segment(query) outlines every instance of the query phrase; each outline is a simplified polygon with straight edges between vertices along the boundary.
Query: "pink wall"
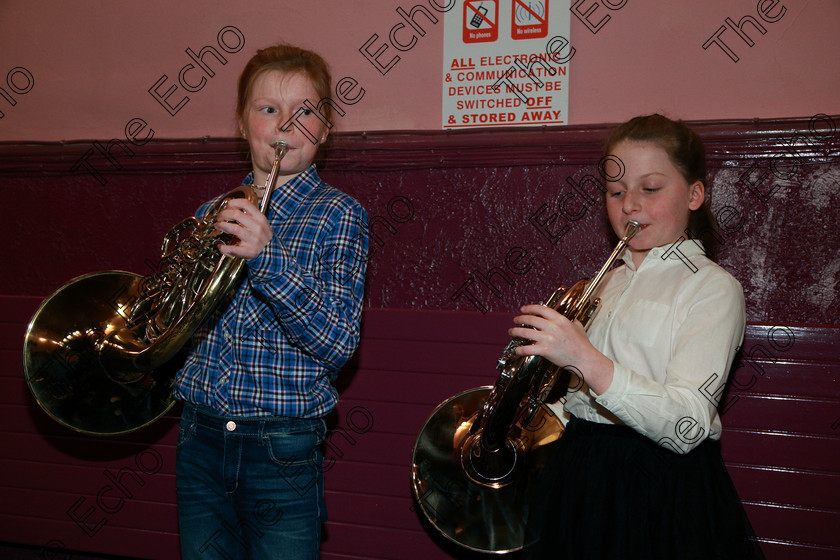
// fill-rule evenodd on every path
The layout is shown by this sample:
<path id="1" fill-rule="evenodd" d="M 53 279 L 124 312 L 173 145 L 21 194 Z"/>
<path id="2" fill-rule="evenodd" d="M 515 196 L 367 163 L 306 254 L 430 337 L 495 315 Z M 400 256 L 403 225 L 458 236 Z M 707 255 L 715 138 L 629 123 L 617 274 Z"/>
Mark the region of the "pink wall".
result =
<path id="1" fill-rule="evenodd" d="M 282 40 L 318 50 L 329 60 L 336 78 L 353 77 L 365 90 L 364 98 L 347 109 L 337 126 L 343 131 L 440 129 L 442 46 L 442 22 L 432 26 L 386 75 L 381 75 L 357 50 L 375 33 L 383 40 L 398 21 L 397 6 L 406 9 L 429 0 L 356 0 L 352 2 L 230 2 L 189 0 L 178 3 L 160 1 L 59 3 L 11 1 L 0 4 L 0 84 L 17 103 L 13 107 L 0 91 L 0 141 L 98 139 L 123 138 L 126 124 L 134 118 L 144 119 L 159 138 L 231 137 L 234 133 L 232 116 L 236 75 L 254 49 Z M 609 17 L 595 35 L 578 18 L 572 17 L 571 41 L 577 52 L 570 65 L 570 124 L 617 122 L 635 114 L 657 111 L 692 120 L 743 118 L 807 117 L 817 113 L 840 114 L 840 97 L 836 92 L 840 70 L 840 35 L 835 31 L 840 18 L 840 4 L 832 0 L 762 2 L 773 20 L 786 10 L 773 24 L 757 17 L 755 1 L 660 2 L 626 1 L 619 10 L 608 10 L 603 0 L 583 0 L 579 12 L 595 9 L 588 18 L 592 26 Z M 168 76 L 164 91 L 189 61 L 184 49 L 217 44 L 217 33 L 232 25 L 246 38 L 241 51 L 227 55 L 228 64 L 215 66 L 215 74 L 173 117 L 146 92 L 163 74 Z M 740 60 L 734 63 L 716 44 L 703 51 L 702 47 L 729 18 L 736 23 L 749 13 L 767 30 L 764 36 L 747 22 L 744 28 L 755 44 L 751 48 L 729 29 L 721 36 Z M 15 93 L 4 78 L 18 66 L 30 74 L 35 83 L 27 93 Z M 12 86 L 24 91 L 30 86 L 23 70 L 11 74 Z M 229 45 L 236 50 L 236 34 L 224 35 Z M 170 98 L 175 104 L 185 92 L 181 89 Z"/>

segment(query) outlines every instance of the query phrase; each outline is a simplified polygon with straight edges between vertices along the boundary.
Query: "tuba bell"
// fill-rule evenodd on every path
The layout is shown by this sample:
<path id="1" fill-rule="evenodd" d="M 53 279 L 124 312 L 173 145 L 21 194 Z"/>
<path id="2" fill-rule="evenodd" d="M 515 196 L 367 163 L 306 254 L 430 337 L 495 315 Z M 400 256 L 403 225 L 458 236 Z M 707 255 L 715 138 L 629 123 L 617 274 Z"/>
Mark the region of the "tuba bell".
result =
<path id="1" fill-rule="evenodd" d="M 43 302 L 30 321 L 24 340 L 23 361 L 27 384 L 39 406 L 58 422 L 78 432 L 94 435 L 119 435 L 140 429 L 164 415 L 174 404 L 172 389 L 180 351 L 199 326 L 216 308 L 239 280 L 245 261 L 241 258 L 221 254 L 215 246 L 234 242 L 235 237 L 214 228 L 218 215 L 231 199 L 246 198 L 265 213 L 278 176 L 280 163 L 289 148 L 286 142 L 274 142 L 275 159 L 260 199 L 254 185 L 243 185 L 222 196 L 208 209 L 203 218 L 189 217 L 168 231 L 162 244 L 159 271 L 145 278 L 129 272 L 109 271 L 87 274 L 70 281 Z"/>
<path id="2" fill-rule="evenodd" d="M 561 438 L 564 426 L 545 404 L 558 381 L 567 385 L 574 368 L 561 368 L 539 356 L 520 357 L 515 354 L 515 348 L 532 342 L 515 336 L 504 350 L 497 366 L 500 373 L 494 387 L 478 387 L 451 397 L 433 411 L 418 436 L 412 455 L 411 478 L 413 492 L 423 516 L 445 539 L 465 548 L 479 552 L 503 554 L 520 550 L 532 543 L 525 530 L 529 506 L 535 499 L 540 471 L 546 466 L 550 453 L 547 445 Z M 587 328 L 601 301 L 593 296 L 608 270 L 640 229 L 638 222 L 631 221 L 610 257 L 593 278 L 580 280 L 570 288 L 565 286 L 556 290 L 545 304 L 572 321 L 579 321 Z"/>

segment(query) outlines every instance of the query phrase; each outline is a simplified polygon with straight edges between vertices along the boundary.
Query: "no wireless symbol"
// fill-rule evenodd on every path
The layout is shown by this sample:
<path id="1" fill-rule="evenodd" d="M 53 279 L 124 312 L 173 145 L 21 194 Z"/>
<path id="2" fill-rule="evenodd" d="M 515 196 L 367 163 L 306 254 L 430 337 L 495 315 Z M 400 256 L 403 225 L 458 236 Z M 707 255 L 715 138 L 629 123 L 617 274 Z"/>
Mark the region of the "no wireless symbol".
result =
<path id="1" fill-rule="evenodd" d="M 546 37 L 548 33 L 548 0 L 513 0 L 512 5 L 512 18 L 511 37 L 516 40 L 540 38 Z"/>

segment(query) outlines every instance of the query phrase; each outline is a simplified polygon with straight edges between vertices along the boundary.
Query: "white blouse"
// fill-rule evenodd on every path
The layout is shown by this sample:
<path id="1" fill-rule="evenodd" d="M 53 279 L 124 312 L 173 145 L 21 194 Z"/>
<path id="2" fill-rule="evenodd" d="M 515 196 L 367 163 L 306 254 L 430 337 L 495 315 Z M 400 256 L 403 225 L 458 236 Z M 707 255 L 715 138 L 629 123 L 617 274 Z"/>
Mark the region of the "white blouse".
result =
<path id="1" fill-rule="evenodd" d="M 675 452 L 686 453 L 707 438 L 719 439 L 722 425 L 716 409 L 734 357 L 743 339 L 745 324 L 745 306 L 742 288 L 735 278 L 706 257 L 700 243 L 688 239 L 677 245 L 652 249 L 637 270 L 629 250 L 622 256 L 625 264 L 609 272 L 599 289 L 600 307 L 588 329 L 588 336 L 593 345 L 614 362 L 614 378 L 608 390 L 598 395 L 574 376 L 564 408 L 577 417 L 594 422 L 624 424 Z"/>

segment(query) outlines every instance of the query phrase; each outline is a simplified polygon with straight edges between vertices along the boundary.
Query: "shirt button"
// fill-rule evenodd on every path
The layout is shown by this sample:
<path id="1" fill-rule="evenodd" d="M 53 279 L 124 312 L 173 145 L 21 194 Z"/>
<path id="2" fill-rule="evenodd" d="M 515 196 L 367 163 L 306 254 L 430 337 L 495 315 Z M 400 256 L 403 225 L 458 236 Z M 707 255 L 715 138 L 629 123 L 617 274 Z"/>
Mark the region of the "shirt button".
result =
<path id="1" fill-rule="evenodd" d="M 230 333 L 228 331 L 224 331 L 223 335 L 226 340 L 230 341 L 231 337 Z"/>
<path id="2" fill-rule="evenodd" d="M 235 430 L 236 428 L 236 423 L 232 421 L 228 421 L 225 426 L 226 430 L 231 432 Z"/>

